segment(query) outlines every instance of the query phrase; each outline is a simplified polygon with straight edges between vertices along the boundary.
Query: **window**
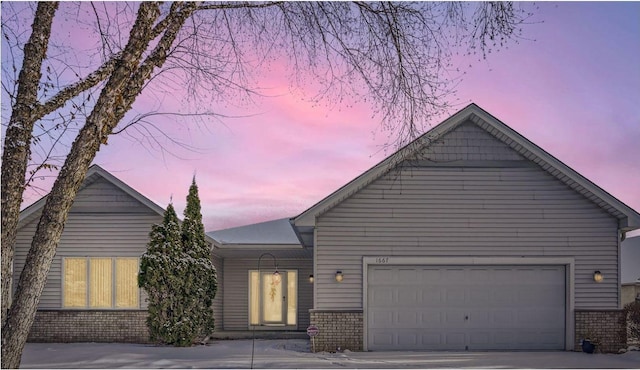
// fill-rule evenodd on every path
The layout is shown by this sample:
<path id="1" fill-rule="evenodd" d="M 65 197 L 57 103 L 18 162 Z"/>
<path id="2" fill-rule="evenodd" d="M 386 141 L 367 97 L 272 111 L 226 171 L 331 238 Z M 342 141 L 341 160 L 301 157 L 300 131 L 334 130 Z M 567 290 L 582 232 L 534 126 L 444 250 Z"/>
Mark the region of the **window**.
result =
<path id="1" fill-rule="evenodd" d="M 279 276 L 275 278 L 272 271 L 257 271 L 253 270 L 249 272 L 249 324 L 254 325 L 277 326 L 293 326 L 297 325 L 297 271 L 294 270 L 282 271 Z"/>
<path id="2" fill-rule="evenodd" d="M 63 258 L 63 308 L 118 309 L 139 308 L 139 292 L 137 281 L 139 263 L 138 258 L 84 257 Z"/>

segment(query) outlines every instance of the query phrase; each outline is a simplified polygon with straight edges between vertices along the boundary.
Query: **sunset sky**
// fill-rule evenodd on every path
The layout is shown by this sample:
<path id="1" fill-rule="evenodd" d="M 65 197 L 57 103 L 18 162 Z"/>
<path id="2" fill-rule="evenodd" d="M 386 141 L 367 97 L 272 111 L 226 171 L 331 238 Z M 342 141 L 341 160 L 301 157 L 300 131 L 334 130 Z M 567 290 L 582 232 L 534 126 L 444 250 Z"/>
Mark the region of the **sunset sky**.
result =
<path id="1" fill-rule="evenodd" d="M 523 39 L 498 53 L 491 54 L 486 61 L 460 62 L 465 74 L 458 86 L 451 115 L 472 101 L 608 192 L 636 210 L 640 210 L 640 2 L 554 3 L 542 2 L 532 21 L 544 21 L 526 26 Z M 275 96 L 258 100 L 256 104 L 236 113 L 246 118 L 232 118 L 203 127 L 174 127 L 167 133 L 196 147 L 198 151 L 173 150 L 180 158 L 145 149 L 125 136 L 113 136 L 100 151 L 95 162 L 161 206 L 166 206 L 172 197 L 177 210 L 181 215 L 192 176 L 196 174 L 207 231 L 297 215 L 392 153 L 381 149 L 388 139 L 366 104 L 332 106 L 316 105 L 304 101 L 301 95 L 288 92 L 286 79 L 276 74 L 265 76 L 261 84 Z M 25 205 L 37 200 L 41 195 L 29 191 L 25 198 Z M 433 127 L 447 116 L 430 123 Z"/>

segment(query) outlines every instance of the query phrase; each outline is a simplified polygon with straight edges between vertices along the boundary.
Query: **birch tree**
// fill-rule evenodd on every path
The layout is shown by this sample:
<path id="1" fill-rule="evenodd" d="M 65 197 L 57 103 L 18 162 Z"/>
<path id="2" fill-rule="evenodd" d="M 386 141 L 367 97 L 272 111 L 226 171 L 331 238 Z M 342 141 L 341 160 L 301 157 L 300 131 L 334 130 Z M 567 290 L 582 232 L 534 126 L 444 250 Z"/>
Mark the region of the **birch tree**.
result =
<path id="1" fill-rule="evenodd" d="M 196 110 L 234 99 L 249 99 L 259 92 L 256 71 L 277 60 L 287 60 L 293 86 L 314 85 L 309 99 L 340 104 L 346 99 L 367 102 L 383 126 L 402 142 L 419 134 L 429 118 L 447 108 L 451 85 L 452 56 L 455 49 L 481 57 L 519 38 L 521 26 L 530 14 L 508 2 L 467 3 L 393 2 L 269 2 L 79 3 L 38 2 L 22 9 L 31 19 L 28 39 L 12 29 L 8 18 L 15 4 L 2 2 L 2 23 L 3 41 L 3 106 L 10 116 L 6 123 L 3 114 L 2 192 L 2 368 L 17 367 L 71 205 L 92 161 L 112 134 L 134 130 L 148 119 L 124 119 L 142 93 L 171 94 L 178 86 L 186 91 L 194 114 L 204 114 L 205 119 L 216 112 Z M 12 282 L 13 253 L 23 193 L 32 175 L 26 168 L 33 165 L 36 171 L 52 167 L 48 157 L 35 164 L 33 159 L 34 149 L 40 145 L 38 130 L 57 133 L 69 143 L 62 151 L 54 184 L 49 193 L 36 229 L 24 268 L 17 282 Z M 51 45 L 52 28 L 88 22 L 92 25 L 99 41 L 93 54 L 100 61 L 86 74 L 60 56 L 72 49 L 68 45 Z M 51 140 L 47 154 L 58 147 L 61 140 Z M 63 116 L 61 124 L 47 118 Z M 78 126 L 72 131 L 69 121 Z M 58 78 L 48 79 L 51 72 Z"/>

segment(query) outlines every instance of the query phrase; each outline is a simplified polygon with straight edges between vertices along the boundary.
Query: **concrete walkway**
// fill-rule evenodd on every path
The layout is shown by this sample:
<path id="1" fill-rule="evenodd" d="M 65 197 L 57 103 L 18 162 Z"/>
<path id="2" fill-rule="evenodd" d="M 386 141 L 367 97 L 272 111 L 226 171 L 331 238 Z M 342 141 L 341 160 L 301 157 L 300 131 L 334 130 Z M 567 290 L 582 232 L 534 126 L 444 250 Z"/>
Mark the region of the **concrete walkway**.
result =
<path id="1" fill-rule="evenodd" d="M 184 348 L 131 344 L 75 343 L 68 344 L 50 343 L 28 343 L 23 354 L 21 368 L 250 368 L 252 364 L 252 344 L 254 344 L 253 368 L 462 368 L 640 368 L 640 352 L 635 351 L 620 355 L 608 354 L 588 354 L 577 352 L 374 352 L 309 353 L 309 340 L 292 339 L 288 340 L 265 340 L 259 339 L 254 342 L 250 340 L 216 340 L 207 345 Z"/>

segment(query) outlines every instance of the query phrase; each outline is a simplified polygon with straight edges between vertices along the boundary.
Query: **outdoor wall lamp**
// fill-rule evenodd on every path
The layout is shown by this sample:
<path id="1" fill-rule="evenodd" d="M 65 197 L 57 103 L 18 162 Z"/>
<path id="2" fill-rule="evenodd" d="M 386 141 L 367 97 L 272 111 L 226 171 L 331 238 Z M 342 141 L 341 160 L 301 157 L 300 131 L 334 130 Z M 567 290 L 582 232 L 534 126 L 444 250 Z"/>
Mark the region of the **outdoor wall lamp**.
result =
<path id="1" fill-rule="evenodd" d="M 338 270 L 337 272 L 336 270 L 335 278 L 336 282 L 342 282 L 343 280 L 343 275 L 342 271 Z"/>
<path id="2" fill-rule="evenodd" d="M 309 282 L 313 284 L 314 282 L 314 275 L 312 274 L 310 275 L 309 276 Z"/>
<path id="3" fill-rule="evenodd" d="M 599 271 L 594 271 L 593 278 L 593 280 L 597 283 L 599 283 L 603 281 L 603 274 Z"/>
<path id="4" fill-rule="evenodd" d="M 269 253 L 263 253 L 258 259 L 258 273 L 260 276 L 261 266 L 261 261 L 263 257 L 267 256 L 272 258 L 273 260 L 275 270 L 273 273 L 273 280 L 275 284 L 279 284 L 281 280 L 280 274 L 278 270 L 278 267 L 276 258 L 273 254 Z"/>

